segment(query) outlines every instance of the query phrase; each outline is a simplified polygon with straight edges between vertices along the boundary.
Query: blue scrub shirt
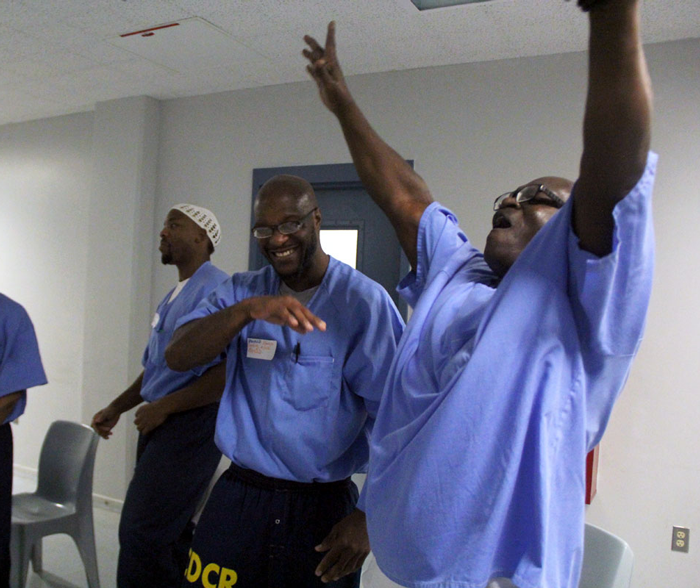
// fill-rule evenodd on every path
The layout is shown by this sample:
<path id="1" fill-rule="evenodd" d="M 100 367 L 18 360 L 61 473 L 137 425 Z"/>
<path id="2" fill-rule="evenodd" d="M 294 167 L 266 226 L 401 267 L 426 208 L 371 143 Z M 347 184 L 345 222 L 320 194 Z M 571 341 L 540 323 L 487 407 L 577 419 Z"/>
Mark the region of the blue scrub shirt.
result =
<path id="1" fill-rule="evenodd" d="M 599 442 L 641 339 L 650 295 L 653 263 L 653 234 L 650 203 L 657 156 L 650 153 L 645 173 L 631 193 L 616 206 L 613 252 L 601 259 L 581 249 L 571 227 L 572 199 L 540 230 L 500 283 L 461 230 L 453 213 L 434 202 L 426 209 L 419 226 L 417 269 L 403 281 L 399 292 L 415 309 L 400 345 L 387 385 L 372 437 L 370 469 L 365 488 L 370 539 L 378 564 L 387 576 L 403 586 L 426 588 L 484 588 L 492 577 L 509 577 L 520 588 L 577 588 L 582 562 L 586 452 Z"/>
<path id="2" fill-rule="evenodd" d="M 47 380 L 42 364 L 37 341 L 33 325 L 25 309 L 19 304 L 0 293 L 0 396 L 4 396 L 18 391 L 45 384 Z M 23 414 L 26 406 L 26 391 L 15 406 L 13 411 L 3 424 L 11 422 Z"/>
<path id="3" fill-rule="evenodd" d="M 185 372 L 175 372 L 167 366 L 164 355 L 165 350 L 172 337 L 179 319 L 190 312 L 221 283 L 230 276 L 207 261 L 198 268 L 175 299 L 169 302 L 173 290 L 169 292 L 158 306 L 147 346 L 142 357 L 142 364 L 144 368 L 144 375 L 140 394 L 145 401 L 152 402 L 189 385 L 207 370 L 221 361 L 220 357 L 210 363 Z"/>
<path id="4" fill-rule="evenodd" d="M 217 420 L 216 441 L 222 452 L 237 465 L 271 477 L 309 483 L 341 480 L 366 469 L 368 457 L 368 438 L 373 425 L 387 374 L 403 329 L 403 322 L 389 295 L 381 286 L 347 265 L 331 257 L 325 276 L 307 307 L 327 323 L 327 330 L 301 335 L 287 328 L 260 321 L 251 322 L 232 340 L 227 349 L 227 381 Z M 249 297 L 279 294 L 280 279 L 270 265 L 258 271 L 236 274 L 218 288 L 191 314 L 179 321 L 178 326 L 236 304 Z"/>

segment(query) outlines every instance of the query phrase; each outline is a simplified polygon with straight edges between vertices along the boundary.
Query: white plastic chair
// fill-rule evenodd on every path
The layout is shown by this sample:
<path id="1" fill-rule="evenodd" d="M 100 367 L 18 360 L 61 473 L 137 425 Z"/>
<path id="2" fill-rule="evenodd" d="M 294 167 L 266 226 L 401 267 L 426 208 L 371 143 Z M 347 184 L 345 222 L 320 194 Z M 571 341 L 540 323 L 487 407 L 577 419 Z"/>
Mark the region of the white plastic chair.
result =
<path id="1" fill-rule="evenodd" d="M 582 570 L 579 588 L 629 588 L 632 575 L 634 556 L 630 546 L 622 539 L 600 528 L 590 524 L 585 524 L 585 543 Z"/>
<path id="2" fill-rule="evenodd" d="M 48 430 L 41 449 L 38 473 L 38 484 L 36 492 L 19 494 L 12 496 L 12 527 L 11 548 L 12 560 L 11 585 L 15 588 L 24 588 L 27 578 L 30 557 L 34 571 L 39 574 L 42 570 L 42 537 L 59 533 L 68 534 L 76 543 L 85 568 L 89 588 L 99 588 L 99 582 L 93 523 L 92 498 L 93 471 L 98 438 L 97 434 L 88 426 L 66 421 L 55 421 Z"/>

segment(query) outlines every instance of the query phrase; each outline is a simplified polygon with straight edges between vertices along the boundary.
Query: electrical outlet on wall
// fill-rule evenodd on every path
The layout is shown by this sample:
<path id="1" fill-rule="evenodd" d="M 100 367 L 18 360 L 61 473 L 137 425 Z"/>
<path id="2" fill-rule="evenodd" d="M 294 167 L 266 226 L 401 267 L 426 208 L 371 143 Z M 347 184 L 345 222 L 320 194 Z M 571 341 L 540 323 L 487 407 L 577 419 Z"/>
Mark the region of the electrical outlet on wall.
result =
<path id="1" fill-rule="evenodd" d="M 676 551 L 688 553 L 689 549 L 689 538 L 690 532 L 689 528 L 674 526 L 673 529 L 672 543 L 671 550 Z"/>

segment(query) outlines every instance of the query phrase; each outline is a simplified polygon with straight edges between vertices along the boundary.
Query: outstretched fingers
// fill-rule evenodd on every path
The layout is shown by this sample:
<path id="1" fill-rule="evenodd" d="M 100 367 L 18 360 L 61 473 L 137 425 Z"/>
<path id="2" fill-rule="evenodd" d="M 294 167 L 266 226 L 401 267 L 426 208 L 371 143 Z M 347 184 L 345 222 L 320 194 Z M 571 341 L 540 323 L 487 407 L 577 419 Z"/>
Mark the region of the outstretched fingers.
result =
<path id="1" fill-rule="evenodd" d="M 288 324 L 292 329 L 302 334 L 310 332 L 317 328 L 321 331 L 325 331 L 326 327 L 325 322 L 315 315 L 306 307 L 299 303 L 296 305 L 287 309 L 290 311 L 290 318 L 296 322 L 296 325 Z"/>
<path id="2" fill-rule="evenodd" d="M 335 21 L 331 21 L 328 26 L 326 40 L 325 53 L 327 58 L 330 62 L 334 62 L 336 58 L 335 25 Z"/>
<path id="3" fill-rule="evenodd" d="M 253 306 L 250 317 L 254 320 L 263 320 L 270 323 L 288 327 L 301 334 L 305 334 L 317 329 L 321 331 L 326 331 L 326 323 L 314 314 L 300 302 L 291 296 L 270 296 L 253 299 Z"/>
<path id="4" fill-rule="evenodd" d="M 323 47 L 315 40 L 315 38 L 309 35 L 304 35 L 304 39 L 311 49 L 310 53 L 315 56 L 323 55 L 324 51 Z M 308 51 L 306 48 L 304 51 Z"/>

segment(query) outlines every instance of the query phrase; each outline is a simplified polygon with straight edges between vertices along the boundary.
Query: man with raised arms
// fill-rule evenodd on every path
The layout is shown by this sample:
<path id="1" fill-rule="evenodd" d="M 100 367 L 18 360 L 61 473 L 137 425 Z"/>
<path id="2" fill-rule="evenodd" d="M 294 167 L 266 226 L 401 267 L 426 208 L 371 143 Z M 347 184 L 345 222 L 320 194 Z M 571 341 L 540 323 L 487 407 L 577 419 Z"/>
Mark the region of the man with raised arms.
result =
<path id="1" fill-rule="evenodd" d="M 649 152 L 651 92 L 639 34 L 639 0 L 579 0 L 590 19 L 590 67 L 580 174 L 575 184 L 558 177 L 538 177 L 496 198 L 492 228 L 482 255 L 460 229 L 454 214 L 434 201 L 425 182 L 374 132 L 347 89 L 336 55 L 334 23 L 329 26 L 325 48 L 307 36 L 308 71 L 318 85 L 323 102 L 338 119 L 360 177 L 371 196 L 389 217 L 413 268 L 399 288 L 414 309 L 389 375 L 372 437 L 366 503 L 370 543 L 382 570 L 400 585 L 418 588 L 483 588 L 493 580 L 522 588 L 577 588 L 583 552 L 585 454 L 600 440 L 641 338 L 651 289 L 653 246 L 650 200 L 657 156 Z"/>
<path id="2" fill-rule="evenodd" d="M 226 386 L 217 418 L 216 443 L 233 464 L 216 484 L 198 524 L 184 586 L 217 586 L 292 588 L 329 585 L 341 587 L 359 587 L 359 569 L 369 551 L 364 509 L 350 476 L 366 469 L 369 451 L 368 442 L 384 384 L 404 325 L 388 293 L 377 283 L 325 253 L 320 244 L 321 213 L 312 186 L 300 177 L 282 175 L 265 182 L 255 200 L 253 234 L 270 265 L 258 271 L 235 274 L 212 293 L 194 312 L 182 319 L 165 356 L 171 368 L 184 371 L 226 352 Z"/>

